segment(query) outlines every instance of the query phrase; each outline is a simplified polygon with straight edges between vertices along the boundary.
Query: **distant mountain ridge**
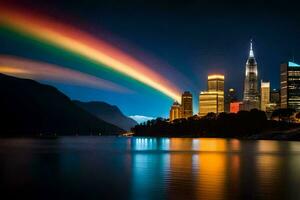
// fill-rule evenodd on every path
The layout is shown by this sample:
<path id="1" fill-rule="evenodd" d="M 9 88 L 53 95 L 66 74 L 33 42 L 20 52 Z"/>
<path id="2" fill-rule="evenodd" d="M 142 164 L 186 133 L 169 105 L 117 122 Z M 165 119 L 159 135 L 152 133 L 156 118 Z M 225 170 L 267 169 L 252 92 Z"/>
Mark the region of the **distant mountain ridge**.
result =
<path id="1" fill-rule="evenodd" d="M 106 122 L 96 117 L 79 107 L 66 96 L 55 88 L 51 86 L 39 83 L 35 81 L 27 79 L 22 79 L 2 74 L 0 74 L 0 135 L 34 135 L 42 133 L 54 133 L 62 135 L 73 135 L 77 134 L 81 135 L 100 134 L 118 134 L 124 131 L 121 128 Z"/>
<path id="2" fill-rule="evenodd" d="M 83 102 L 75 100 L 73 102 L 88 112 L 101 119 L 107 122 L 115 125 L 125 130 L 129 130 L 136 125 L 138 125 L 136 121 L 124 115 L 118 107 L 104 102 L 93 101 L 87 102 Z"/>

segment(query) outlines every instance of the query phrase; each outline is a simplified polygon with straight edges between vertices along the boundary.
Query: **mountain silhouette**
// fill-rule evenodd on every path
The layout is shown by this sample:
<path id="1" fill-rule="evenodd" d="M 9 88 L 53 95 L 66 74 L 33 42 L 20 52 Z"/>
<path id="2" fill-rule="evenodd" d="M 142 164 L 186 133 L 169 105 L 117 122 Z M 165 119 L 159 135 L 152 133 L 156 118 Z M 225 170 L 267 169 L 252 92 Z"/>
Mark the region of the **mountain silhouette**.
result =
<path id="1" fill-rule="evenodd" d="M 22 79 L 2 74 L 0 74 L 0 111 L 0 135 L 33 135 L 48 134 L 69 135 L 114 134 L 118 134 L 123 131 L 121 128 L 106 122 L 96 117 L 79 107 L 66 96 L 54 87 L 36 82 L 28 79 Z"/>
<path id="2" fill-rule="evenodd" d="M 94 101 L 88 102 L 74 101 L 74 103 L 88 112 L 101 119 L 107 122 L 115 125 L 125 130 L 129 130 L 136 125 L 138 125 L 136 121 L 124 115 L 117 106 L 111 105 L 107 103 L 103 102 Z"/>

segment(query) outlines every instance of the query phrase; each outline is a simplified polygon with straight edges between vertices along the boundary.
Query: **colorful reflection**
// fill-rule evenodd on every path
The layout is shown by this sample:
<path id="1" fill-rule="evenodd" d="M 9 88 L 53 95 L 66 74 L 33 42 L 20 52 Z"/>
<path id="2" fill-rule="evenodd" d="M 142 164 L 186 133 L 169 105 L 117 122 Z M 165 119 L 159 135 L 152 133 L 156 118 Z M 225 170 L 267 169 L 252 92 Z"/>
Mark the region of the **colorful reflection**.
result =
<path id="1" fill-rule="evenodd" d="M 135 151 L 139 151 L 148 150 L 146 151 L 155 150 L 170 150 L 170 139 L 168 138 L 159 138 L 161 139 L 153 138 L 134 138 L 130 140 L 129 148 Z"/>
<path id="2" fill-rule="evenodd" d="M 227 141 L 223 139 L 206 138 L 204 139 L 200 139 L 200 143 L 199 148 L 200 151 L 215 152 L 223 152 L 227 150 Z"/>
<path id="3" fill-rule="evenodd" d="M 199 199 L 224 199 L 225 194 L 226 172 L 226 165 L 227 163 L 226 156 L 222 154 L 216 153 L 204 153 L 199 155 L 199 166 L 198 183 L 198 191 L 197 195 Z"/>
<path id="4" fill-rule="evenodd" d="M 283 194 L 282 189 L 283 191 L 285 187 L 286 186 L 282 185 L 281 179 L 282 179 L 284 175 L 282 171 L 279 169 L 282 169 L 283 160 L 279 156 L 273 155 L 265 154 L 263 155 L 259 155 L 256 162 L 257 166 L 258 181 L 259 187 L 258 189 L 262 191 L 260 197 L 263 199 L 269 199 L 273 197 L 271 196 L 275 196 L 279 199 L 284 199 L 284 196 L 279 196 Z M 274 151 L 273 146 L 270 151 Z M 274 187 L 275 184 L 278 187 Z M 275 144 L 270 144 L 271 146 Z M 279 190 L 277 189 L 280 188 Z"/>
<path id="5" fill-rule="evenodd" d="M 146 138 L 98 137 L 65 137 L 55 140 L 13 139 L 0 139 L 1 160 L 0 172 L 4 189 L 12 194 L 16 191 L 20 192 L 24 191 L 24 184 L 29 187 L 31 193 L 40 192 L 42 198 L 45 194 L 53 195 L 52 191 L 58 187 L 70 192 L 67 198 L 72 194 L 75 198 L 79 196 L 86 196 L 92 199 L 137 199 L 192 199 L 209 200 L 222 199 L 226 200 L 245 199 L 300 199 L 300 151 L 299 153 L 300 142 L 278 142 L 274 150 L 274 141 L 239 141 L 238 145 L 240 150 L 235 150 L 237 143 L 232 140 L 217 140 L 212 139 Z M 209 146 L 203 151 L 196 151 L 198 145 Z M 260 152 L 262 144 L 268 148 Z M 219 143 L 221 147 L 215 147 Z M 222 149 L 216 152 L 215 149 Z"/>
<path id="6" fill-rule="evenodd" d="M 265 153 L 278 152 L 280 147 L 279 145 L 279 141 L 269 141 L 259 140 L 258 143 L 258 152 L 263 153 Z"/>
<path id="7" fill-rule="evenodd" d="M 297 184 L 300 181 L 294 178 L 300 175 L 295 167 L 300 163 L 299 154 L 298 150 L 300 143 L 291 143 L 272 141 L 246 141 L 206 138 L 171 138 L 167 139 L 151 138 L 145 138 L 142 140 L 135 137 L 135 145 L 131 145 L 134 158 L 132 167 L 135 183 L 133 186 L 133 191 L 153 192 L 158 191 L 164 195 L 157 198 L 178 199 L 201 199 L 205 200 L 228 199 L 228 200 L 249 198 L 250 199 L 285 199 L 289 197 L 289 191 L 297 193 Z M 287 186 L 283 184 L 287 181 L 296 184 Z M 159 190 L 153 188 L 155 184 L 159 184 Z M 288 169 L 291 165 L 290 171 L 283 171 L 283 169 Z M 289 157 L 283 156 L 289 151 Z M 140 192 L 139 197 L 146 197 Z M 294 177 L 288 172 L 292 172 L 296 175 Z M 158 177 L 158 182 L 152 181 Z"/>
<path id="8" fill-rule="evenodd" d="M 236 139 L 232 139 L 229 141 L 230 145 L 229 146 L 231 151 L 240 151 L 240 140 Z"/>
<path id="9" fill-rule="evenodd" d="M 183 152 L 171 152 L 170 155 L 169 179 L 170 180 L 168 184 L 167 193 L 168 194 L 167 198 L 170 199 L 195 199 L 197 194 L 197 187 L 194 186 L 197 185 L 197 178 L 196 174 L 198 169 L 198 163 L 194 162 L 198 160 L 197 155 L 189 153 Z M 176 145 L 178 145 L 178 140 L 176 140 Z M 175 193 L 171 191 L 173 191 L 178 191 Z M 175 180 L 181 180 L 179 181 L 173 181 Z M 171 144 L 172 146 L 172 141 Z"/>
<path id="10" fill-rule="evenodd" d="M 162 154 L 164 155 L 153 153 L 145 153 L 137 152 L 132 154 L 132 189 L 131 191 L 132 195 L 132 199 L 164 199 L 165 195 L 164 186 L 168 179 L 169 168 L 170 164 L 170 154 Z"/>
<path id="11" fill-rule="evenodd" d="M 188 138 L 170 138 L 170 146 L 169 150 L 174 151 L 186 151 L 184 150 L 191 151 L 189 150 L 193 149 L 193 140 Z"/>
<path id="12" fill-rule="evenodd" d="M 163 184 L 166 191 L 163 192 L 168 199 L 222 199 L 226 193 L 226 184 L 229 180 L 234 182 L 231 187 L 232 190 L 238 190 L 240 161 L 239 155 L 232 155 L 228 156 L 225 152 L 230 149 L 239 150 L 239 140 L 229 141 L 222 139 L 202 139 L 180 138 L 165 138 L 161 139 L 155 138 L 132 138 L 131 150 L 135 152 L 133 162 L 133 173 L 135 182 L 134 186 L 134 191 L 145 191 L 147 187 L 151 188 L 155 184 L 150 177 L 158 176 L 163 180 L 158 184 Z M 162 171 L 155 171 L 154 168 L 160 170 Z"/>

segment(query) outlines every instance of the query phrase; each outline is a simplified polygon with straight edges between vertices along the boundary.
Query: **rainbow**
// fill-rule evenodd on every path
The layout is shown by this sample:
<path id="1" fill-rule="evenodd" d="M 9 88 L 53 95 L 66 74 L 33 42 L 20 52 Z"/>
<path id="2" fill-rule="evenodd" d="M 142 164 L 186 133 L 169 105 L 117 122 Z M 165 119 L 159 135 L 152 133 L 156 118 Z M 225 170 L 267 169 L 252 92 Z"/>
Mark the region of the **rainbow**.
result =
<path id="1" fill-rule="evenodd" d="M 40 62 L 34 61 L 27 59 L 12 56 L 8 56 L 0 55 L 0 73 L 1 73 L 22 78 L 27 78 L 36 80 L 47 81 L 54 81 L 60 83 L 65 83 L 73 85 L 77 85 L 106 90 L 122 93 L 126 93 L 131 92 L 130 90 L 121 86 L 106 80 L 101 79 L 97 77 L 71 69 L 51 64 Z"/>
<path id="2" fill-rule="evenodd" d="M 157 72 L 153 70 L 148 66 L 122 51 L 114 47 L 103 40 L 96 38 L 89 34 L 76 29 L 76 28 L 63 24 L 58 23 L 40 16 L 28 15 L 30 14 L 19 11 L 7 9 L 0 9 L 0 24 L 9 28 L 16 32 L 18 32 L 34 38 L 42 42 L 50 44 L 67 51 L 83 57 L 94 63 L 99 64 L 99 67 L 105 67 L 138 81 L 159 91 L 175 100 L 180 101 L 180 92 L 176 86 Z"/>

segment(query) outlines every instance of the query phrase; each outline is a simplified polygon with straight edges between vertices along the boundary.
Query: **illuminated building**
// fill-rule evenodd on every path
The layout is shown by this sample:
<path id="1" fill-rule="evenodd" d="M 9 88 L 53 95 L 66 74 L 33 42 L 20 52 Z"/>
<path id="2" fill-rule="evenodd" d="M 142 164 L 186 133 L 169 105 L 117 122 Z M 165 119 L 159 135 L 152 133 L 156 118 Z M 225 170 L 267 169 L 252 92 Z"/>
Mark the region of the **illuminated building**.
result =
<path id="1" fill-rule="evenodd" d="M 266 113 L 268 118 L 270 119 L 271 115 L 273 111 L 279 108 L 278 105 L 278 104 L 270 102 L 270 104 L 269 102 L 266 106 Z"/>
<path id="2" fill-rule="evenodd" d="M 244 85 L 244 89 L 243 108 L 245 110 L 250 110 L 255 108 L 259 109 L 259 101 L 258 82 L 258 76 L 257 63 L 254 56 L 254 52 L 252 46 L 252 41 L 251 39 L 250 45 L 250 49 L 249 56 L 246 63 L 246 67 Z"/>
<path id="3" fill-rule="evenodd" d="M 206 91 L 200 92 L 199 99 L 199 116 L 202 117 L 206 115 L 211 112 L 218 114 L 222 112 L 224 112 L 224 75 L 209 75 L 208 78 L 208 91 Z"/>
<path id="4" fill-rule="evenodd" d="M 277 109 L 280 108 L 280 90 L 276 89 L 274 89 L 270 91 L 270 102 L 268 106 L 267 105 L 267 110 L 265 111 L 269 112 L 272 112 Z"/>
<path id="5" fill-rule="evenodd" d="M 230 112 L 230 103 L 235 102 L 237 101 L 236 90 L 234 88 L 230 88 L 225 94 L 225 98 L 224 111 L 226 112 Z"/>
<path id="6" fill-rule="evenodd" d="M 171 107 L 170 112 L 170 121 L 174 121 L 173 120 L 181 118 L 181 109 L 182 111 L 181 106 L 176 100 Z"/>
<path id="7" fill-rule="evenodd" d="M 223 91 L 224 93 L 224 75 L 220 75 L 216 74 L 217 75 L 209 75 L 208 78 L 208 91 L 212 92 L 213 91 Z"/>
<path id="8" fill-rule="evenodd" d="M 205 92 L 201 92 L 199 96 L 199 116 L 202 117 L 206 115 L 211 112 L 218 114 L 222 112 L 224 112 L 224 92 L 215 92 L 203 91 Z"/>
<path id="9" fill-rule="evenodd" d="M 230 113 L 236 113 L 240 111 L 241 106 L 242 102 L 231 102 L 230 105 Z"/>
<path id="10" fill-rule="evenodd" d="M 262 111 L 266 111 L 269 103 L 270 103 L 270 82 L 265 82 L 261 81 L 261 109 Z"/>
<path id="11" fill-rule="evenodd" d="M 280 90 L 276 89 L 273 89 L 270 93 L 270 102 L 273 103 L 278 104 L 279 106 L 280 102 Z"/>
<path id="12" fill-rule="evenodd" d="M 281 99 L 281 108 L 293 108 L 297 110 L 295 111 L 300 111 L 300 65 L 293 62 L 289 62 L 287 63 L 281 64 L 280 84 L 281 90 L 280 92 L 281 96 L 280 101 Z"/>
<path id="13" fill-rule="evenodd" d="M 190 92 L 186 91 L 182 94 L 181 104 L 182 110 L 182 116 L 183 118 L 187 118 L 193 116 L 193 103 L 192 94 Z"/>

